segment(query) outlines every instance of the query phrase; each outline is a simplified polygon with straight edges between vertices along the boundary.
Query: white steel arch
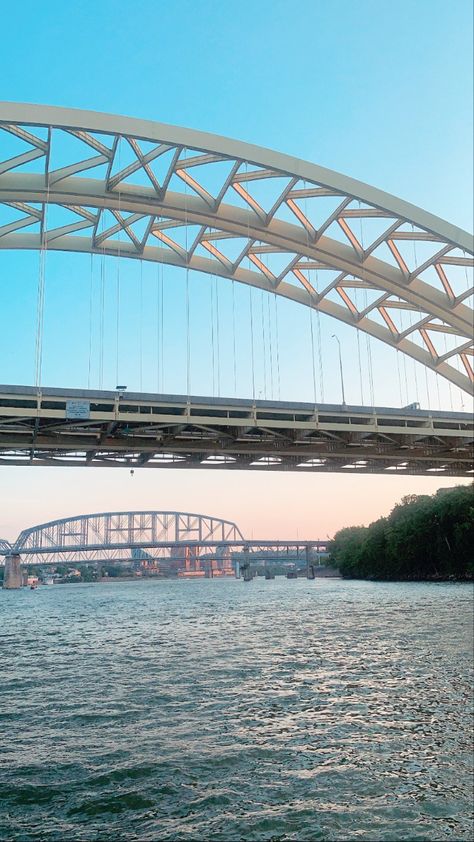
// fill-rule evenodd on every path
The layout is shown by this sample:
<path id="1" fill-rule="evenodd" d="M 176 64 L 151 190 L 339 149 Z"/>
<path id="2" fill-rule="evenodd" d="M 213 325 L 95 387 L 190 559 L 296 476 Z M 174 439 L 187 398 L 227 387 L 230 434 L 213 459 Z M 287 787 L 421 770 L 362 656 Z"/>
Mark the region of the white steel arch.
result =
<path id="1" fill-rule="evenodd" d="M 363 183 L 302 160 L 226 138 L 142 120 L 71 109 L 0 102 L 0 130 L 17 144 L 17 152 L 0 163 L 0 205 L 12 215 L 0 228 L 0 249 L 41 249 L 98 253 L 161 262 L 222 276 L 272 292 L 326 313 L 371 335 L 419 361 L 466 391 L 473 391 L 473 288 L 467 274 L 473 270 L 473 237 L 466 232 L 413 205 Z M 63 224 L 48 223 L 52 207 L 68 215 Z M 55 163 L 55 150 L 61 149 L 60 166 Z"/>

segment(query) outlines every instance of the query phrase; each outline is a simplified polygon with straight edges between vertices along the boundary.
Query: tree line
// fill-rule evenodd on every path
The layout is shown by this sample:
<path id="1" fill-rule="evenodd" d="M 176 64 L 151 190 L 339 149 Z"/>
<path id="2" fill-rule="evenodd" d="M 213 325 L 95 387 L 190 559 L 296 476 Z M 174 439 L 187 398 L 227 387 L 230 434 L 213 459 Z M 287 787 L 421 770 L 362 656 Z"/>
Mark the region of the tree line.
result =
<path id="1" fill-rule="evenodd" d="M 452 489 L 441 489 L 434 495 L 410 495 L 402 498 L 387 517 L 380 518 L 367 527 L 355 526 L 342 529 L 335 534 L 331 549 L 331 564 L 338 568 L 343 577 L 385 580 L 474 579 L 474 492 L 472 486 L 458 486 Z"/>

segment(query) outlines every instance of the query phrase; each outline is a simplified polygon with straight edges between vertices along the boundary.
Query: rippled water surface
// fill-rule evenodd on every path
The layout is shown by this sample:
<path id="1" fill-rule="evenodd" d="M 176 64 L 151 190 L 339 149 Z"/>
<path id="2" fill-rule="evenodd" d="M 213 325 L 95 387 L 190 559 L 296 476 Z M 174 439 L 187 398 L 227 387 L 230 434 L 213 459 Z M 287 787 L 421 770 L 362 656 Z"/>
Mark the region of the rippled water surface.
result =
<path id="1" fill-rule="evenodd" d="M 472 835 L 471 679 L 472 659 L 472 589 L 466 585 L 387 584 L 276 579 L 247 582 L 231 580 L 139 582 L 41 587 L 35 591 L 0 591 L 1 693 L 0 839 L 5 840 L 419 840 L 470 839 Z"/>

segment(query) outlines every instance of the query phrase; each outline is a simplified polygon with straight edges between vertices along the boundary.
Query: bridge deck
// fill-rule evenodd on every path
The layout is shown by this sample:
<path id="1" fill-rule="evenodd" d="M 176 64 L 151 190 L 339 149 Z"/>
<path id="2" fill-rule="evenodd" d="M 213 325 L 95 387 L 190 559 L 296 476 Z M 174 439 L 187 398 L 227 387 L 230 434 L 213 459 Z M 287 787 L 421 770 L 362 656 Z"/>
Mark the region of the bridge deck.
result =
<path id="1" fill-rule="evenodd" d="M 153 551 L 156 558 L 162 562 L 169 562 L 173 551 L 196 548 L 200 552 L 194 558 L 202 561 L 208 558 L 221 558 L 227 553 L 237 553 L 249 558 L 263 555 L 283 560 L 285 555 L 304 558 L 307 550 L 313 553 L 327 552 L 329 541 L 316 539 L 308 540 L 244 539 L 240 540 L 227 540 L 221 543 L 206 541 L 201 542 L 186 540 L 178 543 L 167 541 L 139 541 L 135 543 L 113 542 L 98 544 L 63 543 L 59 545 L 49 544 L 26 545 L 10 544 L 4 541 L 4 547 L 0 546 L 0 567 L 4 564 L 5 557 L 13 553 L 18 553 L 27 564 L 54 565 L 61 563 L 102 563 L 119 561 L 129 563 L 134 560 L 132 554 L 133 550 Z M 175 557 L 184 561 L 184 554 Z"/>
<path id="2" fill-rule="evenodd" d="M 473 475 L 474 419 L 470 413 L 429 411 L 412 408 L 390 408 L 264 401 L 115 392 L 107 391 L 0 386 L 0 464 L 68 466 L 206 468 L 217 470 L 241 469 L 252 470 L 336 471 L 346 473 L 372 473 L 465 476 Z"/>

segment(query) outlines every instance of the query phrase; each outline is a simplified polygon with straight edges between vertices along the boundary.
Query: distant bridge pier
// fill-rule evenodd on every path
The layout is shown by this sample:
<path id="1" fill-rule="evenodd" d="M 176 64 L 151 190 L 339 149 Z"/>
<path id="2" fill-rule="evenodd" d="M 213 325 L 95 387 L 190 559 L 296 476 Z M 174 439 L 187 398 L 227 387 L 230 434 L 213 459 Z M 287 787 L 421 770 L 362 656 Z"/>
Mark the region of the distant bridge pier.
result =
<path id="1" fill-rule="evenodd" d="M 311 549 L 309 545 L 306 545 L 305 549 L 306 563 L 306 578 L 310 580 L 315 579 L 315 572 L 314 565 L 311 554 Z"/>
<path id="2" fill-rule="evenodd" d="M 20 589 L 23 584 L 23 580 L 21 564 L 21 556 L 17 553 L 13 553 L 6 556 L 5 561 L 3 588 L 6 589 Z"/>
<path id="3" fill-rule="evenodd" d="M 241 565 L 241 569 L 243 574 L 243 579 L 245 582 L 253 580 L 253 574 L 250 567 L 250 547 L 246 544 L 243 548 L 243 560 Z"/>
<path id="4" fill-rule="evenodd" d="M 264 575 L 266 580 L 271 580 L 275 578 L 275 574 L 273 569 L 270 565 L 269 567 L 268 558 L 265 558 L 264 563 Z"/>

